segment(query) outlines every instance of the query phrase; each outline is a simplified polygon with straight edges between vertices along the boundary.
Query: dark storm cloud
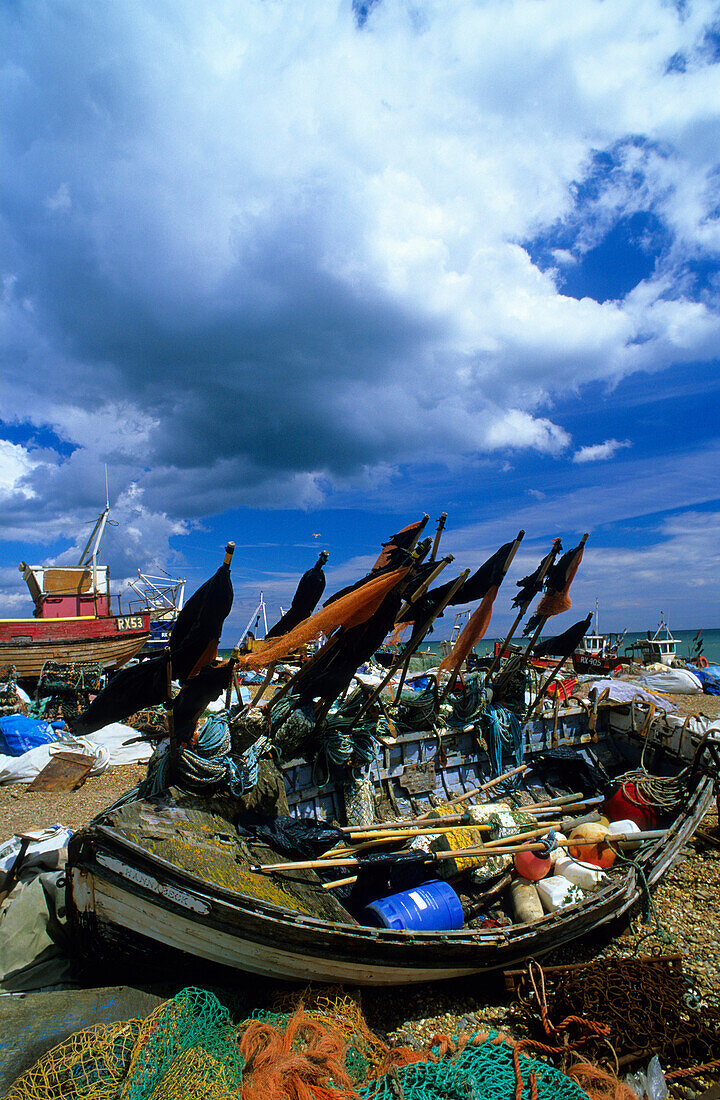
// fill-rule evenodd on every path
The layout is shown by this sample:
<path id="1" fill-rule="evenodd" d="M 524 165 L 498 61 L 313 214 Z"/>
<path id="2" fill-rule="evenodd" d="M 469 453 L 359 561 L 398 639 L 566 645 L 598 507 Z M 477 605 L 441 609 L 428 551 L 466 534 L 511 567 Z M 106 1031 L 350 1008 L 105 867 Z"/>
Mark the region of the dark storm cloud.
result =
<path id="1" fill-rule="evenodd" d="M 131 6 L 76 2 L 7 4 L 0 15 L 2 131 L 3 419 L 49 428 L 73 453 L 9 452 L 0 477 L 0 517 L 20 533 L 33 515 L 69 532 L 103 499 L 103 462 L 111 464 L 115 485 L 135 485 L 124 504 L 155 526 L 156 546 L 182 517 L 194 519 L 238 505 L 314 507 L 339 490 L 368 492 L 394 468 L 521 447 L 558 455 L 569 448 L 569 433 L 546 416 L 556 389 L 711 355 L 719 333 L 713 300 L 672 295 L 669 278 L 679 242 L 711 250 L 712 156 L 692 144 L 693 127 L 704 112 L 700 63 L 659 76 L 677 51 L 692 60 L 712 6 L 699 4 L 684 22 L 659 1 L 637 20 L 621 18 L 617 5 L 580 4 L 572 14 L 552 3 L 539 23 L 536 5 L 428 4 L 421 25 L 405 3 L 200 5 L 145 2 Z M 641 170 L 643 191 L 662 230 L 663 263 L 620 301 L 564 296 L 556 269 L 536 265 L 517 241 L 537 239 L 566 223 L 553 256 L 588 238 L 588 216 L 572 203 L 584 176 L 593 184 L 593 224 L 619 224 L 637 202 L 626 182 Z M 618 51 L 618 38 L 644 93 L 600 78 Z M 605 147 L 624 159 L 604 173 L 592 150 Z"/>

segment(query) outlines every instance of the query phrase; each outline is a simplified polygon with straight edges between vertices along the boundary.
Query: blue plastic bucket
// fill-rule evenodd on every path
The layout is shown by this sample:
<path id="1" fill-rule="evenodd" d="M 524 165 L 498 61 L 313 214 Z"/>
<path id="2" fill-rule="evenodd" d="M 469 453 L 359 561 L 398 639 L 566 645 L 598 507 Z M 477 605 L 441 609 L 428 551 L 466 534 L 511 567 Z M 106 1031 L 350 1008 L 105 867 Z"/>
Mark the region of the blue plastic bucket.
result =
<path id="1" fill-rule="evenodd" d="M 435 931 L 456 930 L 462 928 L 464 917 L 461 903 L 457 894 L 449 884 L 441 880 L 432 880 L 411 889 L 376 900 L 365 908 L 364 913 L 368 923 L 395 930 Z"/>

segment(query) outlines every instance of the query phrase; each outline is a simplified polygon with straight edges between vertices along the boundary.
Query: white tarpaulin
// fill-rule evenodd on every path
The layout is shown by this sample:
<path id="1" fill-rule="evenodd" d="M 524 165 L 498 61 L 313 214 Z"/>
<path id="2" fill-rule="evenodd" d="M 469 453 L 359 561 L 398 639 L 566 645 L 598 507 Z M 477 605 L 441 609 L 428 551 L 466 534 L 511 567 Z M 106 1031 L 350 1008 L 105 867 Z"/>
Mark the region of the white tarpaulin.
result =
<path id="1" fill-rule="evenodd" d="M 57 752 L 64 751 L 96 756 L 90 775 L 98 774 L 110 766 L 146 762 L 152 754 L 152 746 L 145 741 L 134 741 L 140 736 L 136 730 L 122 723 L 113 723 L 85 737 L 66 736 L 51 744 L 39 746 L 17 757 L 0 755 L 0 784 L 15 782 L 31 782 L 48 763 Z M 131 740 L 136 742 L 128 745 L 124 743 Z"/>
<path id="2" fill-rule="evenodd" d="M 626 703 L 635 702 L 641 702 L 652 703 L 656 708 L 671 711 L 676 710 L 676 705 L 668 700 L 651 693 L 638 683 L 612 679 L 600 679 L 593 682 L 593 688 L 597 689 L 598 699 L 607 689 L 608 693 L 606 697 L 609 701 Z"/>
<path id="3" fill-rule="evenodd" d="M 688 670 L 677 668 L 667 668 L 661 671 L 641 675 L 638 680 L 650 691 L 672 694 L 703 694 L 703 689 L 701 680 Z"/>

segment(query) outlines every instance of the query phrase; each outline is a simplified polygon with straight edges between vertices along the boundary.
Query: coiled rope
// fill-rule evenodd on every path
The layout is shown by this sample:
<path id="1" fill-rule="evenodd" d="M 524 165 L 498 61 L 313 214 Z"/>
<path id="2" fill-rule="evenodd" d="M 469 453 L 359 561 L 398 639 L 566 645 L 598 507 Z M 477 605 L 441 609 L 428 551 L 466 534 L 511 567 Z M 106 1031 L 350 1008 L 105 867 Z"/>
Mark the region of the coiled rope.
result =
<path id="1" fill-rule="evenodd" d="M 647 740 L 643 747 L 639 768 L 628 771 L 616 777 L 616 781 L 623 790 L 623 798 L 639 806 L 646 807 L 648 803 L 665 812 L 673 812 L 686 796 L 686 785 L 685 778 L 690 768 L 689 764 L 674 776 L 653 776 L 646 768 L 644 762 L 647 745 Z"/>
<path id="2" fill-rule="evenodd" d="M 446 718 L 446 725 L 453 729 L 462 729 L 469 725 L 476 723 L 480 717 L 486 710 L 492 697 L 485 683 L 485 673 L 473 673 L 466 681 L 464 690 L 458 701 L 454 704 L 451 715 Z"/>

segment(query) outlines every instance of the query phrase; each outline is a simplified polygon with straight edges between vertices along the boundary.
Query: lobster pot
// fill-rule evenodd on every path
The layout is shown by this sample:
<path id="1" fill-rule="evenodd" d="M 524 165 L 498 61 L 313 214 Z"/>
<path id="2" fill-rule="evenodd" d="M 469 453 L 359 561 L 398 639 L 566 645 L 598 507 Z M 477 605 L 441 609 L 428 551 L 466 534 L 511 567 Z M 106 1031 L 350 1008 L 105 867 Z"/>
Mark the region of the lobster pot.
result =
<path id="1" fill-rule="evenodd" d="M 379 899 L 367 906 L 364 915 L 368 923 L 395 930 L 436 931 L 450 931 L 462 928 L 464 920 L 462 905 L 458 896 L 449 884 L 441 880 L 431 880 L 415 888 Z"/>

